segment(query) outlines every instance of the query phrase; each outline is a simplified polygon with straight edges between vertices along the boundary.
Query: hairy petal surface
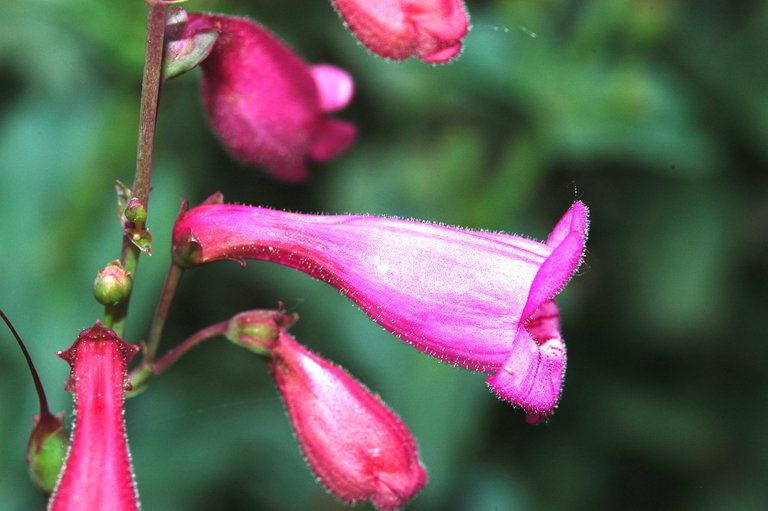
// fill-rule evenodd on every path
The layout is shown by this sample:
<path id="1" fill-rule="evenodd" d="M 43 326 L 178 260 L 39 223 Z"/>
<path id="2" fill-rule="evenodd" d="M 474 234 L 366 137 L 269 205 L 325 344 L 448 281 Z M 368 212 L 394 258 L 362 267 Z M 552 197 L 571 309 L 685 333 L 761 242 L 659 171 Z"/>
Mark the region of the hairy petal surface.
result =
<path id="1" fill-rule="evenodd" d="M 343 370 L 304 348 L 288 334 L 281 331 L 278 340 L 271 348 L 270 368 L 274 376 L 302 449 L 310 466 L 320 480 L 330 491 L 343 500 L 352 503 L 370 500 L 379 510 L 398 509 L 407 503 L 426 483 L 426 475 L 419 458 L 416 443 L 405 425 L 383 402 Z"/>
<path id="2" fill-rule="evenodd" d="M 293 267 L 333 285 L 388 330 L 420 350 L 436 358 L 471 369 L 497 373 L 489 383 L 500 396 L 535 413 L 549 413 L 558 400 L 565 363 L 565 350 L 557 325 L 557 308 L 552 300 L 580 265 L 587 233 L 587 209 L 578 201 L 563 217 L 545 243 L 505 234 L 476 231 L 398 219 L 348 215 L 329 216 L 296 214 L 255 207 L 223 204 L 200 205 L 181 216 L 174 229 L 174 250 L 180 264 L 197 264 L 223 259 L 261 259 Z M 547 324 L 547 330 L 532 325 Z"/>
<path id="3" fill-rule="evenodd" d="M 427 62 L 436 63 L 449 61 L 460 53 L 462 46 L 462 40 L 469 28 L 469 18 L 462 0 L 332 0 L 334 6 L 354 35 L 368 48 L 375 53 L 386 58 L 398 60 L 416 56 Z"/>
<path id="4" fill-rule="evenodd" d="M 103 327 L 98 321 L 95 326 L 83 331 L 72 346 L 58 355 L 69 363 L 72 369 L 66 389 L 75 393 L 75 420 L 71 444 L 62 474 L 47 507 L 49 511 L 139 511 L 138 497 L 133 476 L 123 418 L 123 399 L 127 376 L 127 364 L 140 348 L 123 342 L 113 331 Z"/>
<path id="5" fill-rule="evenodd" d="M 328 65 L 311 67 L 262 26 L 249 19 L 224 16 L 190 13 L 185 35 L 186 39 L 213 30 L 219 34 L 207 58 L 201 62 L 203 104 L 212 129 L 232 156 L 245 163 L 263 166 L 273 176 L 286 181 L 300 181 L 308 176 L 306 160 L 326 161 L 349 149 L 357 134 L 353 124 L 327 117 L 327 113 L 342 108 L 350 101 L 354 88 L 350 75 L 341 69 Z"/>

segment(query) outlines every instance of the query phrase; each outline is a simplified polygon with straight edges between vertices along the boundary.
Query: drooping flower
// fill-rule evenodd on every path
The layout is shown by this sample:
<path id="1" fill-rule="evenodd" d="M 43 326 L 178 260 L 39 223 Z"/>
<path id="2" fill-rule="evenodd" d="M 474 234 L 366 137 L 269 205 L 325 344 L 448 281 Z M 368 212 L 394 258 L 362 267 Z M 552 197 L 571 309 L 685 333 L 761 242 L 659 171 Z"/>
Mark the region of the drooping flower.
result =
<path id="1" fill-rule="evenodd" d="M 66 388 L 75 394 L 75 420 L 71 444 L 61 476 L 48 505 L 48 511 L 138 511 L 139 505 L 130 459 L 123 419 L 123 399 L 127 381 L 127 364 L 140 348 L 126 343 L 98 322 L 91 328 L 83 331 L 69 349 L 58 354 L 73 367 Z"/>
<path id="2" fill-rule="evenodd" d="M 227 337 L 232 341 L 265 357 L 281 394 L 298 440 L 309 465 L 326 488 L 342 500 L 352 504 L 370 500 L 380 511 L 402 508 L 426 483 L 426 473 L 420 461 L 415 441 L 406 426 L 382 401 L 342 369 L 308 350 L 298 343 L 282 328 L 296 318 L 274 311 L 249 311 L 233 318 Z"/>
<path id="3" fill-rule="evenodd" d="M 490 387 L 503 398 L 529 411 L 528 421 L 537 422 L 553 411 L 559 398 L 565 362 L 565 348 L 559 331 L 558 310 L 553 299 L 579 266 L 584 250 L 588 224 L 587 208 L 577 201 L 558 223 L 545 243 L 501 233 L 482 232 L 396 219 L 349 215 L 327 216 L 296 214 L 254 207 L 223 204 L 203 204 L 179 216 L 173 235 L 176 261 L 190 266 L 222 259 L 242 260 L 246 258 L 266 260 L 296 268 L 336 287 L 385 328 L 430 356 L 470 369 L 496 373 L 488 379 Z"/>
<path id="4" fill-rule="evenodd" d="M 262 26 L 249 19 L 196 13 L 189 13 L 181 41 L 194 41 L 196 36 L 216 31 L 218 35 L 207 57 L 201 62 L 203 104 L 213 130 L 231 155 L 244 163 L 263 166 L 273 176 L 286 181 L 300 181 L 308 176 L 306 160 L 327 161 L 344 152 L 354 141 L 356 130 L 351 123 L 330 118 L 326 114 L 343 108 L 351 100 L 354 90 L 352 78 L 344 70 L 328 65 L 310 66 Z"/>
<path id="5" fill-rule="evenodd" d="M 469 18 L 462 0 L 332 0 L 333 4 L 352 32 L 365 46 L 375 53 L 386 58 L 398 60 L 416 56 L 427 62 L 436 63 L 449 61 L 461 52 L 462 40 L 469 28 Z"/>

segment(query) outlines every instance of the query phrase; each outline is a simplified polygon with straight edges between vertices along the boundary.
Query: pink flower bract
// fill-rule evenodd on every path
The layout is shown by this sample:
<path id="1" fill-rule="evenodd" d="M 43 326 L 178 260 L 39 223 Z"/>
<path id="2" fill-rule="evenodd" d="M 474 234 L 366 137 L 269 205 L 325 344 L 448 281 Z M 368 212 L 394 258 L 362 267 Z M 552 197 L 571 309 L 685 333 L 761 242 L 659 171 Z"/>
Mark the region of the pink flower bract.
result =
<path id="1" fill-rule="evenodd" d="M 325 162 L 344 152 L 354 141 L 356 130 L 351 123 L 330 118 L 325 114 L 345 107 L 351 99 L 354 91 L 352 78 L 344 70 L 328 65 L 308 66 L 296 54 L 260 25 L 249 19 L 193 13 L 189 13 L 184 37 L 189 38 L 212 29 L 220 33 L 208 57 L 201 63 L 203 103 L 212 128 L 226 149 L 237 159 L 245 163 L 263 166 L 273 176 L 286 181 L 300 181 L 308 176 L 306 158 Z"/>
<path id="2" fill-rule="evenodd" d="M 461 52 L 462 40 L 469 28 L 469 19 L 462 0 L 331 0 L 335 7 L 355 36 L 368 48 L 375 53 L 386 58 L 398 60 L 416 56 L 425 61 L 435 63 L 449 61 Z"/>
<path id="3" fill-rule="evenodd" d="M 174 246 L 177 262 L 189 265 L 224 259 L 262 259 L 290 266 L 333 285 L 393 334 L 431 356 L 470 369 L 495 373 L 488 381 L 495 393 L 527 410 L 531 421 L 537 421 L 553 411 L 559 398 L 565 362 L 565 348 L 559 332 L 558 311 L 553 299 L 579 266 L 584 251 L 588 225 L 587 208 L 577 201 L 558 223 L 545 243 L 507 234 L 476 231 L 396 219 L 347 215 L 329 216 L 296 214 L 254 207 L 223 204 L 203 204 L 181 215 L 174 229 Z"/>

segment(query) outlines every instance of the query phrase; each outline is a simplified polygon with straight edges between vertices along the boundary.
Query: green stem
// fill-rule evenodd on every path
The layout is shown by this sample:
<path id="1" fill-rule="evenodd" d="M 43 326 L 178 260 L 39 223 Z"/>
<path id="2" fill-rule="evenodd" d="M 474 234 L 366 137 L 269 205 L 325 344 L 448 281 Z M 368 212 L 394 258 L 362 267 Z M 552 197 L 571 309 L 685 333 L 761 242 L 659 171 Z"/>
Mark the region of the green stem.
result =
<path id="1" fill-rule="evenodd" d="M 173 262 L 169 269 L 159 302 L 156 309 L 146 344 L 143 365 L 151 365 L 155 360 L 159 344 L 167 317 L 182 275 L 184 274 L 184 269 Z"/>
<path id="2" fill-rule="evenodd" d="M 128 395 L 132 396 L 141 392 L 148 381 L 152 379 L 156 373 L 153 367 L 166 320 L 184 269 L 172 262 L 169 269 L 159 302 L 157 306 L 148 337 L 143 350 L 144 357 L 140 365 L 135 368 L 129 376 L 132 388 Z"/>
<path id="3" fill-rule="evenodd" d="M 148 9 L 146 47 L 142 86 L 136 169 L 131 193 L 147 210 L 151 183 L 152 160 L 157 113 L 160 92 L 162 63 L 164 45 L 165 15 L 166 5 L 160 2 L 148 1 Z M 124 334 L 130 296 L 118 306 L 105 308 L 104 320 L 120 337 Z M 124 236 L 121 257 L 122 266 L 135 277 L 139 259 L 140 251 L 128 238 Z"/>

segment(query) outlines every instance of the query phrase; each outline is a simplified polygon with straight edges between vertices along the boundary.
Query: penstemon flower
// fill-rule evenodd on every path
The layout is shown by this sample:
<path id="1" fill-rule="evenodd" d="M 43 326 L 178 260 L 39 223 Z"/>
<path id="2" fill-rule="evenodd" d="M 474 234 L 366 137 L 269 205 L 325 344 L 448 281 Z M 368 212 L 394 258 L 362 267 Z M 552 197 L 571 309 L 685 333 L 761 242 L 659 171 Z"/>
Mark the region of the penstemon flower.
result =
<path id="1" fill-rule="evenodd" d="M 384 403 L 345 371 L 301 346 L 283 329 L 295 318 L 272 311 L 251 311 L 237 315 L 231 322 L 227 338 L 246 349 L 263 354 L 274 377 L 307 462 L 325 487 L 339 498 L 350 503 L 369 501 L 380 510 L 399 509 L 420 491 L 426 481 L 426 474 L 419 457 L 415 441 L 406 426 Z"/>
<path id="2" fill-rule="evenodd" d="M 249 19 L 196 13 L 189 13 L 181 41 L 193 41 L 197 36 L 217 32 L 218 36 L 207 57 L 201 62 L 203 104 L 213 130 L 232 156 L 245 163 L 263 166 L 273 176 L 286 181 L 300 181 L 308 176 L 306 160 L 327 161 L 344 152 L 354 141 L 356 129 L 351 123 L 330 118 L 326 114 L 343 108 L 351 100 L 354 89 L 352 78 L 345 71 L 330 65 L 307 66 L 296 54 L 260 25 Z"/>
<path id="3" fill-rule="evenodd" d="M 66 388 L 75 394 L 75 420 L 71 444 L 63 470 L 48 506 L 48 511 L 139 511 L 138 498 L 133 476 L 123 419 L 123 400 L 127 374 L 127 364 L 140 348 L 123 341 L 112 331 L 97 322 L 94 327 L 83 331 L 69 349 L 57 354 L 71 365 L 72 369 Z"/>
<path id="4" fill-rule="evenodd" d="M 304 215 L 246 206 L 208 203 L 181 214 L 174 229 L 173 242 L 176 262 L 188 266 L 224 259 L 242 260 L 246 258 L 266 260 L 297 268 L 336 287 L 384 327 L 418 349 L 434 357 L 470 369 L 496 373 L 488 379 L 489 386 L 503 398 L 527 410 L 529 422 L 537 422 L 553 411 L 559 398 L 565 364 L 565 349 L 558 327 L 558 309 L 553 299 L 579 266 L 584 250 L 588 223 L 586 206 L 577 201 L 558 223 L 545 243 L 507 234 L 483 232 L 389 218 L 344 215 L 334 216 Z"/>
<path id="5" fill-rule="evenodd" d="M 355 36 L 368 48 L 375 53 L 386 58 L 398 60 L 416 56 L 427 62 L 436 63 L 449 61 L 461 52 L 462 40 L 469 28 L 469 19 L 462 0 L 332 0 L 333 4 Z"/>

